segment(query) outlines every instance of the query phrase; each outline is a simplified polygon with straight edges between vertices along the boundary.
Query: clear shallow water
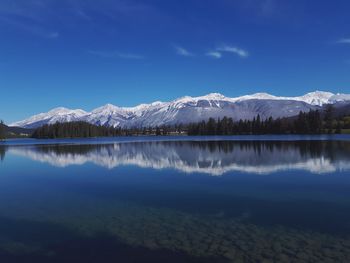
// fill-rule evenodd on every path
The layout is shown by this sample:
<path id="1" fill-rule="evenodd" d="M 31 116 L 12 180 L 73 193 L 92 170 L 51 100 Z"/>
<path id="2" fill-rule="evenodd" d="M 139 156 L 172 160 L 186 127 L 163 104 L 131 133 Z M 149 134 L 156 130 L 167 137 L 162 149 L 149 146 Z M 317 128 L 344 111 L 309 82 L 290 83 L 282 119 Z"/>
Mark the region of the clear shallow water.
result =
<path id="1" fill-rule="evenodd" d="M 160 140 L 142 138 L 134 143 L 133 138 L 80 140 L 41 141 L 12 141 L 0 148 L 0 236 L 0 262 L 236 262 L 350 262 L 350 141 L 348 136 L 322 137 L 258 136 L 254 137 L 177 138 L 169 137 Z"/>

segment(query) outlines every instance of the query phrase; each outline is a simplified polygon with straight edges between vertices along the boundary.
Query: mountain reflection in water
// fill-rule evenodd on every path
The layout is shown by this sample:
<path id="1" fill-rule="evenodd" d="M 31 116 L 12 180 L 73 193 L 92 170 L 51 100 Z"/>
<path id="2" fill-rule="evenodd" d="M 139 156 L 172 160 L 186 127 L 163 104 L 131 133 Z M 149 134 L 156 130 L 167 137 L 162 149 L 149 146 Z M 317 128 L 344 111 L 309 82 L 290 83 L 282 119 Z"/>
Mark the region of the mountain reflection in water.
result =
<path id="1" fill-rule="evenodd" d="M 139 167 L 158 169 L 172 168 L 187 173 L 204 173 L 212 175 L 222 175 L 228 172 L 241 172 L 265 174 L 288 170 L 302 170 L 314 173 L 330 173 L 350 169 L 350 142 L 344 141 L 304 141 L 284 142 L 272 141 L 238 142 L 223 141 L 219 142 L 152 142 L 118 143 L 103 145 L 69 145 L 13 147 L 9 149 L 11 153 L 29 158 L 33 160 L 47 163 L 59 167 L 66 167 L 72 165 L 82 165 L 89 162 L 110 169 L 123 165 L 135 165 Z"/>

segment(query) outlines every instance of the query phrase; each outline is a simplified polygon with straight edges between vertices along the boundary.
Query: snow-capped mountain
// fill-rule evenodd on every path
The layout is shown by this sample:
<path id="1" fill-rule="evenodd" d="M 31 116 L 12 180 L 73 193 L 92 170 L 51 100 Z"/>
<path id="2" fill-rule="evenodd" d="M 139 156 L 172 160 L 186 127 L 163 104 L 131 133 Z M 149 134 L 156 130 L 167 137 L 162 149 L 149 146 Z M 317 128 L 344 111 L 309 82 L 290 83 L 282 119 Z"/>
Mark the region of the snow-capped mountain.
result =
<path id="1" fill-rule="evenodd" d="M 107 104 L 103 106 L 88 112 L 81 110 L 72 110 L 64 108 L 57 108 L 52 110 L 47 113 L 41 113 L 25 120 L 13 123 L 9 126 L 17 126 L 25 128 L 35 128 L 45 124 L 52 124 L 57 122 L 86 121 L 93 124 L 117 127 L 136 127 L 155 126 L 184 123 L 196 122 L 210 118 L 219 118 L 224 116 L 231 117 L 235 120 L 244 119 L 251 119 L 255 117 L 259 114 L 263 118 L 267 118 L 271 116 L 275 118 L 295 116 L 301 111 L 307 112 L 312 109 L 316 109 L 326 104 L 331 104 L 350 101 L 350 95 L 346 94 L 335 94 L 328 92 L 316 91 L 297 97 L 280 97 L 264 93 L 259 93 L 232 98 L 223 95 L 218 93 L 212 93 L 204 96 L 196 97 L 187 96 L 168 102 L 162 102 L 158 101 L 150 104 L 143 104 L 133 107 L 118 107 L 111 104 Z"/>
<path id="2" fill-rule="evenodd" d="M 46 113 L 41 113 L 37 115 L 35 115 L 25 120 L 14 123 L 8 126 L 16 126 L 26 128 L 35 128 L 41 126 L 45 124 L 53 124 L 57 122 L 65 122 L 78 121 L 79 119 L 87 114 L 88 113 L 80 109 L 73 110 L 62 107 L 58 107 Z"/>

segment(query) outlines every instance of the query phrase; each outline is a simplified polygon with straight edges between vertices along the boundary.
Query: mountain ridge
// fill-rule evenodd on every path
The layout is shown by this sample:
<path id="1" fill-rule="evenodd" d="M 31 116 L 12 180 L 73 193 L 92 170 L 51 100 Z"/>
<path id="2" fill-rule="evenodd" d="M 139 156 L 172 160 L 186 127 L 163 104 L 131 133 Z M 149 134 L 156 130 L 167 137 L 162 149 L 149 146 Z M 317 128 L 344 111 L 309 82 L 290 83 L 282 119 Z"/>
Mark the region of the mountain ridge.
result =
<path id="1" fill-rule="evenodd" d="M 196 97 L 186 96 L 178 98 L 169 102 L 156 101 L 148 104 L 142 104 L 132 107 L 120 107 L 109 103 L 105 105 L 88 112 L 81 109 L 70 109 L 62 107 L 55 108 L 46 113 L 42 113 L 32 116 L 27 119 L 10 124 L 9 126 L 15 126 L 25 128 L 36 128 L 46 124 L 52 124 L 58 122 L 85 121 L 94 124 L 111 126 L 116 127 L 130 127 L 159 126 L 165 124 L 177 124 L 201 121 L 210 117 L 217 118 L 225 116 L 231 117 L 236 120 L 241 119 L 251 119 L 259 114 L 263 117 L 290 117 L 295 115 L 302 111 L 308 111 L 312 109 L 317 109 L 326 104 L 334 104 L 340 102 L 350 102 L 350 94 L 335 94 L 330 92 L 318 91 L 314 91 L 301 96 L 293 97 L 286 97 L 276 96 L 266 93 L 258 93 L 236 97 L 227 97 L 219 93 L 210 93 L 206 95 Z"/>

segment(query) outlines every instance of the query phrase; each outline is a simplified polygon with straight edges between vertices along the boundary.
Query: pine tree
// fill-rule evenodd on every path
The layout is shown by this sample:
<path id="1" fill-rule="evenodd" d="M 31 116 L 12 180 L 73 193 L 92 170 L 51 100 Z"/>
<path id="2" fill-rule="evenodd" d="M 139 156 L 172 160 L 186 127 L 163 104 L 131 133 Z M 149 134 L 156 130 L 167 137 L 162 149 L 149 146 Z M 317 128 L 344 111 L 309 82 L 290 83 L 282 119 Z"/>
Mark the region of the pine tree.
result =
<path id="1" fill-rule="evenodd" d="M 216 135 L 216 132 L 217 124 L 214 118 L 209 118 L 207 125 L 206 124 L 207 135 Z"/>
<path id="2" fill-rule="evenodd" d="M 341 134 L 341 123 L 338 119 L 335 133 L 337 134 Z"/>
<path id="3" fill-rule="evenodd" d="M 1 119 L 0 121 L 0 141 L 5 139 L 5 126 L 3 121 Z"/>
<path id="4" fill-rule="evenodd" d="M 256 119 L 255 128 L 255 134 L 260 134 L 262 133 L 261 128 L 261 119 L 259 114 L 258 114 Z"/>
<path id="5" fill-rule="evenodd" d="M 327 133 L 332 133 L 333 123 L 333 119 L 334 109 L 332 105 L 330 103 L 326 108 L 324 117 L 325 125 L 326 130 L 327 128 Z"/>

